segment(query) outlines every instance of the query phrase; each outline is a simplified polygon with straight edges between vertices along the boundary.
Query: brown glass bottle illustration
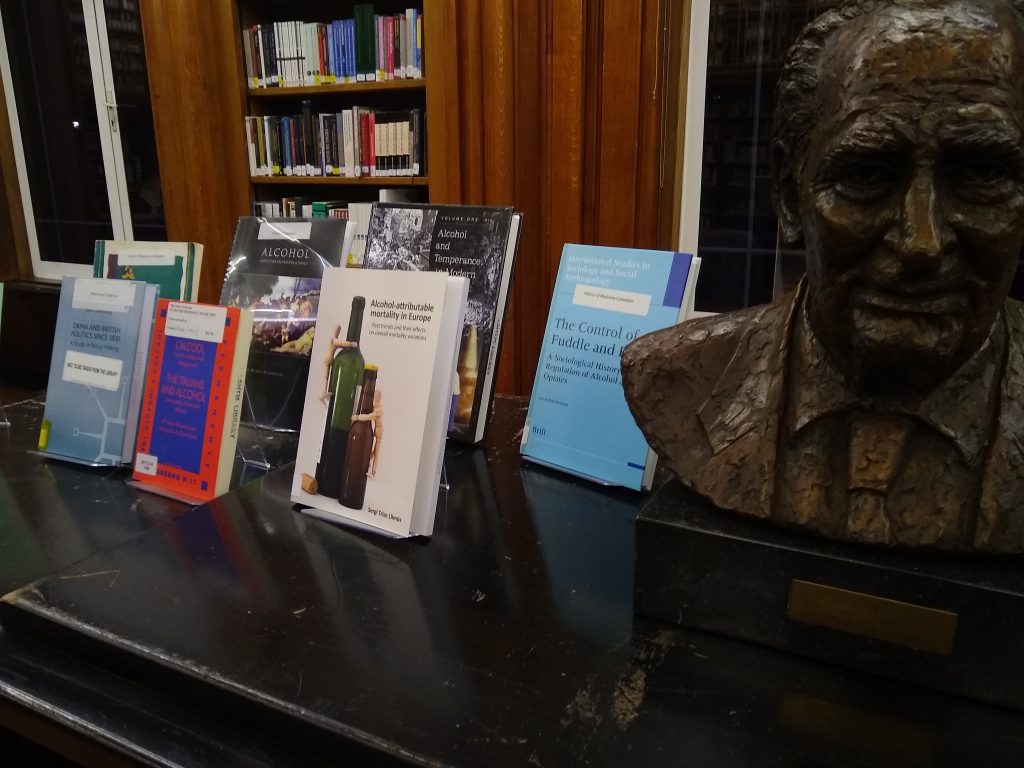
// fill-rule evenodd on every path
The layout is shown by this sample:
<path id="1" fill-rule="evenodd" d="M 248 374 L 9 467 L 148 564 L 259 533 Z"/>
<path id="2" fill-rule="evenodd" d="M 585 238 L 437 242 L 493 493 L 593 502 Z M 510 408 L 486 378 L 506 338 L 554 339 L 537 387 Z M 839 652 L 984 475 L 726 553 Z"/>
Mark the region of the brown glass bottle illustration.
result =
<path id="1" fill-rule="evenodd" d="M 354 509 L 362 509 L 364 502 L 367 478 L 371 471 L 371 462 L 379 445 L 380 396 L 376 389 L 378 370 L 376 365 L 369 364 L 364 367 L 363 381 L 359 392 L 358 403 L 352 417 L 352 423 L 349 431 L 339 501 L 343 506 Z M 377 467 L 374 460 L 373 473 Z"/>
<path id="2" fill-rule="evenodd" d="M 316 470 L 317 492 L 322 495 L 336 498 L 339 494 L 353 412 L 356 405 L 356 394 L 364 370 L 364 360 L 359 347 L 365 300 L 361 295 L 353 297 L 346 341 L 339 338 L 340 326 L 329 343 L 328 353 L 324 363 L 324 392 L 321 399 L 329 399 L 320 461 Z"/>

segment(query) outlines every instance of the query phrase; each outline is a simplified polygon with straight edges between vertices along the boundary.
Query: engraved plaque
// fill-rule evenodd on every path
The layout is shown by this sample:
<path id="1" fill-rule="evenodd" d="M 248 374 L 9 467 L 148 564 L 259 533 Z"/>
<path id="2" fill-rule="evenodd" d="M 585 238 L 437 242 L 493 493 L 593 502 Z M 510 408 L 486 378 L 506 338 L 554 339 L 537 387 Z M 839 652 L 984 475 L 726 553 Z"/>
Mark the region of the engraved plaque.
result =
<path id="1" fill-rule="evenodd" d="M 788 609 L 789 618 L 800 623 L 818 626 L 880 640 L 913 649 L 945 655 L 952 653 L 957 624 L 956 613 L 794 579 L 791 586 Z"/>

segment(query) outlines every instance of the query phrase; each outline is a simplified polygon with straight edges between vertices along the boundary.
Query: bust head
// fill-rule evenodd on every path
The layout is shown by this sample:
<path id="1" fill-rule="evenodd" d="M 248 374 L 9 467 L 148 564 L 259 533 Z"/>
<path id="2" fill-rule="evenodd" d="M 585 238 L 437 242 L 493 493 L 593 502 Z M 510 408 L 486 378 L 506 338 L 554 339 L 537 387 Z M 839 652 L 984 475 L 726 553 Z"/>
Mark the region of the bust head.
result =
<path id="1" fill-rule="evenodd" d="M 833 362 L 857 387 L 873 394 L 903 396 L 940 384 L 986 341 L 1006 297 L 1024 240 L 1024 4 L 1011 0 L 853 0 L 813 21 L 791 50 L 779 84 L 773 147 L 776 204 L 784 240 L 805 246 L 808 278 L 807 307 L 809 323 Z"/>

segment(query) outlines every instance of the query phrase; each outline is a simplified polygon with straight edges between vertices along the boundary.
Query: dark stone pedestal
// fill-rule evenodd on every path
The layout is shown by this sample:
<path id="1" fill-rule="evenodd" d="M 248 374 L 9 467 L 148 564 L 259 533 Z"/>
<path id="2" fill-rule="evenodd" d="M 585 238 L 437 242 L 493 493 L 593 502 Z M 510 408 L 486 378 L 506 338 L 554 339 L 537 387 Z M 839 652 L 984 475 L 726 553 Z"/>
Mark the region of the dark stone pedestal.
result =
<path id="1" fill-rule="evenodd" d="M 674 480 L 661 489 L 639 515 L 636 533 L 635 613 L 675 624 L 716 633 L 1015 708 L 1024 710 L 1024 556 L 979 557 L 884 549 L 830 541 L 719 510 Z"/>

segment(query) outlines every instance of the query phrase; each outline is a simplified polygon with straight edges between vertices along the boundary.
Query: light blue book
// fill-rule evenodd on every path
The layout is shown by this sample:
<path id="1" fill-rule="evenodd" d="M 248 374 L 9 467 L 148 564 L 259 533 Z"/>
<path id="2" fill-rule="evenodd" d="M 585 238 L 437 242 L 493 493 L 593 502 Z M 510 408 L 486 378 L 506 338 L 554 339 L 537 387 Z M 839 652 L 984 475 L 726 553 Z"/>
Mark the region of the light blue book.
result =
<path id="1" fill-rule="evenodd" d="M 524 458 L 605 484 L 623 486 L 639 490 L 649 488 L 656 459 L 628 409 L 622 386 L 620 366 L 621 348 L 639 336 L 677 323 L 691 305 L 696 273 L 695 260 L 689 254 L 624 248 L 566 244 L 563 249 L 520 449 Z"/>
<path id="2" fill-rule="evenodd" d="M 48 455 L 87 464 L 118 465 L 130 460 L 138 417 L 151 326 L 158 287 L 137 281 L 65 277 L 62 284 L 43 420 L 39 437 L 39 451 Z"/>

